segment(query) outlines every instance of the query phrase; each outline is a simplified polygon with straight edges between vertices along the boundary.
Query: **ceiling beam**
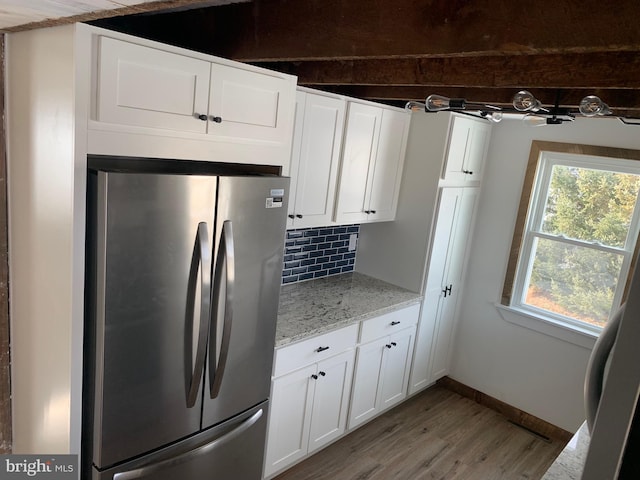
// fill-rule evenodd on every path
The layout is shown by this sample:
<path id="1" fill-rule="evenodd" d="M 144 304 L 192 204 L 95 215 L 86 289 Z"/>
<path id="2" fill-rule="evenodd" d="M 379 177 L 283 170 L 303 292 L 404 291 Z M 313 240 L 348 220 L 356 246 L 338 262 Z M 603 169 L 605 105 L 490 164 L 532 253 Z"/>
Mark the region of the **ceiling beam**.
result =
<path id="1" fill-rule="evenodd" d="M 635 19 L 640 18 L 640 3 L 636 0 L 618 0 L 614 8 L 604 8 L 600 0 L 541 0 L 526 3 L 501 0 L 287 0 L 254 0 L 253 2 L 180 12 L 149 14 L 115 18 L 104 26 L 171 44 L 296 75 L 301 85 L 399 105 L 409 99 L 419 100 L 432 93 L 507 106 L 514 92 L 524 88 L 529 89 L 547 105 L 553 105 L 559 88 L 566 103 L 576 105 L 585 95 L 595 93 L 614 108 L 634 113 L 640 109 L 640 98 L 634 91 L 640 91 L 640 30 Z"/>
<path id="2" fill-rule="evenodd" d="M 151 24 L 161 39 L 170 43 L 182 36 L 186 30 L 199 33 L 192 48 L 241 61 L 246 61 L 383 58 L 415 56 L 439 56 L 558 53 L 573 52 L 640 51 L 640 30 L 636 24 L 640 13 L 640 3 L 636 0 L 618 0 L 608 7 L 599 0 L 539 0 L 527 3 L 500 0 L 255 0 L 250 3 L 184 12 L 164 19 L 157 15 L 137 19 L 138 25 Z"/>
<path id="3" fill-rule="evenodd" d="M 0 29 L 0 32 L 15 32 L 79 22 L 87 22 L 106 18 L 162 11 L 166 13 L 182 11 L 194 8 L 201 8 L 240 2 L 252 0 L 157 0 L 111 8 L 104 7 L 120 4 L 119 2 L 95 4 L 95 10 L 87 11 L 74 15 L 60 16 L 64 11 L 73 11 L 75 6 L 76 10 L 90 9 L 94 5 L 88 2 L 84 7 L 81 1 L 74 5 L 65 7 L 64 2 L 47 4 L 42 7 L 42 12 L 51 17 L 43 20 L 20 24 Z M 38 6 L 35 2 L 27 7 L 27 11 L 31 9 L 38 11 Z M 99 5 L 104 8 L 98 9 Z"/>
<path id="4" fill-rule="evenodd" d="M 343 84 L 411 86 L 419 85 L 434 86 L 463 86 L 481 88 L 503 87 L 580 88 L 640 88 L 640 52 L 609 52 L 608 53 L 570 54 L 514 55 L 431 58 L 379 59 L 291 62 L 262 62 L 257 65 L 297 75 L 300 83 L 307 85 Z"/>

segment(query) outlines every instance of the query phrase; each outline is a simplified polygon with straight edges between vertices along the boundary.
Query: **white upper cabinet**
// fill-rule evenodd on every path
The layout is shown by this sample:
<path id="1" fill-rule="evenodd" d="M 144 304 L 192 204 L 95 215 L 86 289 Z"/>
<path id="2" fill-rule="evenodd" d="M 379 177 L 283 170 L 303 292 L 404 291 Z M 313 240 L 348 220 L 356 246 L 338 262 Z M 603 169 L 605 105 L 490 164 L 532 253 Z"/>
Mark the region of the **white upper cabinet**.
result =
<path id="1" fill-rule="evenodd" d="M 401 181 L 410 116 L 404 112 L 388 109 L 383 109 L 382 119 L 369 205 L 369 221 L 380 221 L 393 220 L 395 216 Z"/>
<path id="2" fill-rule="evenodd" d="M 459 116 L 452 116 L 447 153 L 445 159 L 442 177 L 445 181 L 459 183 L 480 182 L 491 133 L 491 125 L 485 120 Z"/>
<path id="3" fill-rule="evenodd" d="M 291 135 L 291 131 L 279 116 L 283 114 L 282 102 L 290 98 L 284 92 L 290 87 L 282 78 L 271 72 L 260 73 L 220 64 L 211 63 L 211 85 L 209 97 L 209 113 L 208 133 L 215 136 L 259 141 L 281 143 L 287 140 L 287 135 Z"/>
<path id="4" fill-rule="evenodd" d="M 210 75 L 210 63 L 204 61 L 105 37 L 100 37 L 100 58 L 98 74 L 98 87 L 96 119 L 101 122 L 141 126 L 199 133 L 206 133 Z M 198 118 L 199 113 L 205 115 L 204 121 Z"/>
<path id="5" fill-rule="evenodd" d="M 344 223 L 358 223 L 367 221 L 368 209 L 368 202 L 373 176 L 373 171 L 380 132 L 380 125 L 382 118 L 382 109 L 374 106 L 355 103 L 350 103 L 348 109 L 348 118 L 343 148 L 342 163 L 340 175 L 339 191 L 337 201 L 336 221 Z"/>
<path id="6" fill-rule="evenodd" d="M 349 103 L 347 124 L 344 142 L 335 220 L 340 223 L 357 223 L 394 220 L 398 196 L 410 116 L 404 112 L 393 109 L 352 102 Z"/>
<path id="7" fill-rule="evenodd" d="M 89 152 L 97 154 L 184 159 L 282 166 L 284 174 L 288 174 L 294 115 L 296 79 L 292 76 L 112 32 L 96 30 L 95 38 L 91 111 L 89 127 Z"/>
<path id="8" fill-rule="evenodd" d="M 288 217 L 288 228 L 302 228 L 329 225 L 332 221 L 335 199 L 337 176 L 344 123 L 346 104 L 344 99 L 325 96 L 303 91 L 297 91 L 296 114 L 290 172 L 291 180 L 291 190 Z"/>

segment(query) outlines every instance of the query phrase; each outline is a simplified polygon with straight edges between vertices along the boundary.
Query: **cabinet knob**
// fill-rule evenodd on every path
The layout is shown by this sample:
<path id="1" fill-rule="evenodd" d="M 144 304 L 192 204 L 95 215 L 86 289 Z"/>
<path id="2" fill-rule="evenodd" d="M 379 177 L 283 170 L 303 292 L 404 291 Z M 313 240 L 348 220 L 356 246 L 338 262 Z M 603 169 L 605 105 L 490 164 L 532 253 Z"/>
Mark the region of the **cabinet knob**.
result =
<path id="1" fill-rule="evenodd" d="M 319 379 L 318 378 L 318 375 L 314 374 L 312 374 L 311 377 L 312 378 L 315 380 Z"/>
<path id="2" fill-rule="evenodd" d="M 202 121 L 207 121 L 208 118 L 207 115 L 203 114 L 194 113 L 194 117 Z"/>
<path id="3" fill-rule="evenodd" d="M 371 210 L 370 213 L 372 214 L 376 214 L 377 211 L 375 210 Z"/>
<path id="4" fill-rule="evenodd" d="M 295 215 L 291 214 L 290 215 L 289 213 L 288 218 L 293 219 L 295 218 Z"/>
<path id="5" fill-rule="evenodd" d="M 395 342 L 391 342 L 391 345 L 395 347 L 396 345 L 397 347 L 397 343 Z"/>
<path id="6" fill-rule="evenodd" d="M 297 218 L 301 218 L 299 219 L 303 218 L 303 215 L 301 214 L 297 214 L 295 215 Z"/>
<path id="7" fill-rule="evenodd" d="M 315 351 L 319 353 L 325 351 L 329 349 L 331 347 L 327 346 L 324 347 L 320 346 L 322 347 L 318 347 Z"/>
<path id="8" fill-rule="evenodd" d="M 392 321 L 390 325 L 393 326 L 397 325 L 401 323 L 400 321 Z"/>
<path id="9" fill-rule="evenodd" d="M 393 348 L 392 347 L 392 345 L 390 344 L 386 344 L 385 347 L 389 349 Z"/>
<path id="10" fill-rule="evenodd" d="M 212 116 L 210 117 L 211 121 L 212 121 L 216 123 L 220 123 L 222 122 L 222 118 L 218 116 Z"/>
<path id="11" fill-rule="evenodd" d="M 323 376 L 323 378 L 326 374 L 327 373 L 323 371 L 319 371 L 319 375 Z"/>
<path id="12" fill-rule="evenodd" d="M 463 170 L 463 173 L 470 175 L 473 175 L 473 171 L 467 170 Z"/>
<path id="13" fill-rule="evenodd" d="M 365 210 L 364 213 L 369 214 L 372 212 L 369 210 Z"/>

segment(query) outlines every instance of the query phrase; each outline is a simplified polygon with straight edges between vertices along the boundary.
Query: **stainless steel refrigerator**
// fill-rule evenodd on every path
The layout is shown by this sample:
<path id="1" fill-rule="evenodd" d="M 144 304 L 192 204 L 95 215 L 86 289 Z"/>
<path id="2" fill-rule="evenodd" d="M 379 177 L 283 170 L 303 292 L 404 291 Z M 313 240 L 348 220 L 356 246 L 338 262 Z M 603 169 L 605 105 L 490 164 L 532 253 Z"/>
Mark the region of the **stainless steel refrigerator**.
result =
<path id="1" fill-rule="evenodd" d="M 174 173 L 90 171 L 88 185 L 84 421 L 83 430 L 83 477 L 96 479 L 195 480 L 257 479 L 261 477 L 286 220 L 288 179 L 275 176 L 218 176 L 180 171 Z"/>

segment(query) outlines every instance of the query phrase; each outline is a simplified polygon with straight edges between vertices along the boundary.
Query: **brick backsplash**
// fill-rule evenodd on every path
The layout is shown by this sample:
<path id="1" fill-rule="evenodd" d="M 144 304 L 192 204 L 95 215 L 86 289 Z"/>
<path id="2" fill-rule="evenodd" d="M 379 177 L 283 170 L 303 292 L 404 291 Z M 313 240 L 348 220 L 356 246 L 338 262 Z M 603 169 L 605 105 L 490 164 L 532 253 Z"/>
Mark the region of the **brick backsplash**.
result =
<path id="1" fill-rule="evenodd" d="M 357 249 L 349 250 L 349 241 L 352 234 L 356 234 L 356 240 L 359 233 L 359 225 L 345 225 L 347 226 L 328 227 L 288 230 L 286 234 L 284 257 L 284 266 L 282 274 L 282 284 L 286 284 L 354 271 Z"/>

